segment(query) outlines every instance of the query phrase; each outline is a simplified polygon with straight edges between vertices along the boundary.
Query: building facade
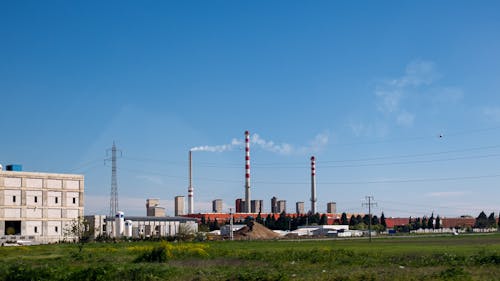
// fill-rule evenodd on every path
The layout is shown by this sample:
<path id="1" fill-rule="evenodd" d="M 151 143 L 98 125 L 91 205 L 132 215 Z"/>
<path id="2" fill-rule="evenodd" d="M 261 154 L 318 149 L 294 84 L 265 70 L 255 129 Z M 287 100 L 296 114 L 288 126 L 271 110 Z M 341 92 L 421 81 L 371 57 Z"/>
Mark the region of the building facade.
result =
<path id="1" fill-rule="evenodd" d="M 71 240 L 75 238 L 69 231 L 71 224 L 76 222 L 79 218 L 83 218 L 84 210 L 84 175 L 27 172 L 19 171 L 0 171 L 0 231 L 2 243 L 6 240 L 28 240 L 43 243 L 55 242 L 67 239 Z"/>
<path id="2" fill-rule="evenodd" d="M 146 202 L 146 208 L 147 216 L 160 217 L 164 217 L 165 215 L 165 208 L 161 207 L 159 207 L 159 199 L 147 199 Z"/>
<path id="3" fill-rule="evenodd" d="M 165 237 L 176 236 L 179 232 L 183 231 L 191 233 L 196 233 L 198 229 L 197 219 L 184 217 L 152 217 L 124 216 L 123 220 L 130 223 L 131 228 L 129 233 L 126 231 L 118 235 L 112 230 L 117 228 L 115 218 L 110 218 L 104 215 L 95 215 L 91 216 L 84 216 L 89 226 L 89 230 L 93 238 L 104 236 L 120 238 L 122 237 L 131 238 Z"/>
<path id="4" fill-rule="evenodd" d="M 336 202 L 328 202 L 327 205 L 327 213 L 333 214 L 336 213 Z"/>
<path id="5" fill-rule="evenodd" d="M 245 213 L 245 201 L 243 199 L 239 198 L 237 200 L 236 198 L 235 205 L 235 212 L 238 213 Z"/>
<path id="6" fill-rule="evenodd" d="M 212 211 L 215 213 L 221 213 L 223 210 L 223 203 L 222 199 L 216 199 L 212 201 Z"/>
<path id="7" fill-rule="evenodd" d="M 184 211 L 184 196 L 176 196 L 174 202 L 175 200 L 174 207 L 174 215 L 177 216 L 181 216 L 185 214 Z"/>
<path id="8" fill-rule="evenodd" d="M 278 210 L 278 199 L 276 197 L 272 197 L 271 200 L 271 213 L 279 213 Z"/>
<path id="9" fill-rule="evenodd" d="M 304 202 L 296 202 L 296 213 L 299 214 L 303 214 L 305 213 L 304 208 Z"/>
<path id="10" fill-rule="evenodd" d="M 263 205 L 263 200 L 251 200 L 251 213 L 262 213 Z"/>
<path id="11" fill-rule="evenodd" d="M 285 212 L 286 214 L 286 200 L 278 200 L 277 205 L 278 209 L 277 207 L 277 213 L 280 213 Z"/>

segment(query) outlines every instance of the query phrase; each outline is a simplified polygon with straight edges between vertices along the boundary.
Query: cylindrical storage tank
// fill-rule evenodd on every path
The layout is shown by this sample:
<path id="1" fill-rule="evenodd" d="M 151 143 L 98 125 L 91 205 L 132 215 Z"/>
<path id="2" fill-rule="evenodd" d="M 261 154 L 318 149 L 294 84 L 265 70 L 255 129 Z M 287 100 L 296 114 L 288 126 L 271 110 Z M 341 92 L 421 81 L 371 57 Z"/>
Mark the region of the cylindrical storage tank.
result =
<path id="1" fill-rule="evenodd" d="M 123 235 L 124 229 L 124 213 L 120 211 L 118 211 L 115 216 L 115 227 L 116 231 L 115 232 L 115 237 L 119 238 L 120 237 Z"/>
<path id="2" fill-rule="evenodd" d="M 132 222 L 131 220 L 127 220 L 123 223 L 125 223 L 124 234 L 125 237 L 130 238 L 132 237 Z"/>

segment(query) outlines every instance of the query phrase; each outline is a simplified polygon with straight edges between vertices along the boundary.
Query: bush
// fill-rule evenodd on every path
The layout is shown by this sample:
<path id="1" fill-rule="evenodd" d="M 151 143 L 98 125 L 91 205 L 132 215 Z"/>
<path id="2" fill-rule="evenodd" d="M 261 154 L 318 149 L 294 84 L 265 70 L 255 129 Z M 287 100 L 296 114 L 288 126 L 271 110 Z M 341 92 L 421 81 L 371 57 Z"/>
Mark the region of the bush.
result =
<path id="1" fill-rule="evenodd" d="M 154 247 L 153 249 L 147 250 L 141 254 L 138 258 L 136 258 L 135 262 L 156 262 L 163 263 L 171 259 L 200 258 L 204 258 L 210 256 L 206 251 L 207 245 L 197 244 L 173 245 L 167 242 L 162 242 L 159 246 Z"/>

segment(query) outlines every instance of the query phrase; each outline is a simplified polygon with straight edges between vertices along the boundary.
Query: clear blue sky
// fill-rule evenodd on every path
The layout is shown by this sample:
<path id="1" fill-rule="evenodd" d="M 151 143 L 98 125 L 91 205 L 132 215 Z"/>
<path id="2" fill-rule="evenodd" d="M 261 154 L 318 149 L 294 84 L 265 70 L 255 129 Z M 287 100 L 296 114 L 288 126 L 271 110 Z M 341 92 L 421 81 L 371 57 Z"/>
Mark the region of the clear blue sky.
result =
<path id="1" fill-rule="evenodd" d="M 500 6 L 498 1 L 313 1 L 0 1 L 0 164 L 20 163 L 29 171 L 84 173 L 86 182 L 86 214 L 108 213 L 111 167 L 103 162 L 114 140 L 123 153 L 118 163 L 120 208 L 128 214 L 145 214 L 145 198 L 159 198 L 171 215 L 174 195 L 187 195 L 187 156 L 189 148 L 230 144 L 234 138 L 242 142 L 245 129 L 259 136 L 252 145 L 252 199 L 263 199 L 267 212 L 271 196 L 287 200 L 291 212 L 296 201 L 304 201 L 309 210 L 310 186 L 309 156 L 317 156 L 318 210 L 325 211 L 327 202 L 335 201 L 340 212 L 363 212 L 361 205 L 364 196 L 372 195 L 378 203 L 375 213 L 384 211 L 387 216 L 424 216 L 433 212 L 445 216 L 468 214 L 476 216 L 481 210 L 498 213 L 500 192 Z M 244 197 L 244 151 L 237 145 L 223 152 L 195 151 L 194 158 L 195 211 L 210 211 L 210 200 L 222 198 L 226 209 L 232 207 L 236 198 Z"/>

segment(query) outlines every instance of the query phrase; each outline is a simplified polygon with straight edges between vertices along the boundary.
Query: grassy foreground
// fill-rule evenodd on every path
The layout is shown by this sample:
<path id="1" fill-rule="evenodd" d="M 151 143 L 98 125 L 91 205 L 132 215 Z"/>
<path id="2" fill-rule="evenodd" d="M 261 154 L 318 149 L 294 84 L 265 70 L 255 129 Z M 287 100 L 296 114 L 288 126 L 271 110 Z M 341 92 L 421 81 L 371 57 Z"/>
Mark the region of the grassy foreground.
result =
<path id="1" fill-rule="evenodd" d="M 80 254 L 76 245 L 67 244 L 20 247 L 0 247 L 0 280 L 500 280 L 500 234 L 488 235 L 405 238 L 379 238 L 370 243 L 366 240 L 285 241 L 222 241 L 190 243 L 144 242 L 98 243 L 87 244 Z"/>

